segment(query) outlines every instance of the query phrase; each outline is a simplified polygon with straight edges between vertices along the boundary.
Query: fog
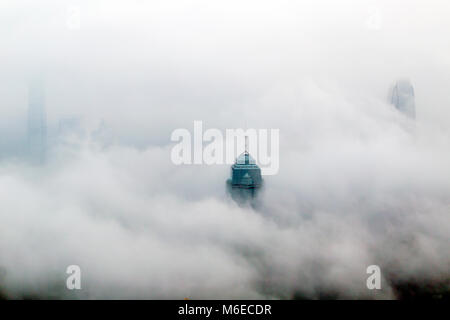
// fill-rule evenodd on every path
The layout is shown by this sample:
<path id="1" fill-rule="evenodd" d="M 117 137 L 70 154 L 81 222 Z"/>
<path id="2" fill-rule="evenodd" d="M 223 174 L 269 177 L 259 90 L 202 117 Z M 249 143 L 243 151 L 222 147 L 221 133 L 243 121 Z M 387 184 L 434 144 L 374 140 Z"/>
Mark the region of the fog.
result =
<path id="1" fill-rule="evenodd" d="M 0 296 L 11 298 L 113 299 L 118 298 L 253 298 L 276 299 L 308 298 L 399 299 L 398 284 L 440 285 L 448 295 L 450 272 L 450 94 L 450 43 L 448 39 L 450 5 L 445 1 L 255 1 L 136 1 L 7 1 L 0 5 Z M 258 209 L 237 205 L 226 193 L 225 182 L 231 172 L 228 165 L 174 165 L 171 160 L 171 132 L 179 127 L 193 131 L 193 120 L 202 120 L 205 128 L 232 128 L 280 129 L 280 169 L 276 175 L 266 177 Z M 36 76 L 44 83 L 48 133 L 47 161 L 41 165 L 30 163 L 26 157 L 27 133 L 28 82 Z M 416 120 L 407 118 L 388 103 L 388 93 L 395 80 L 409 78 L 416 92 Z M 82 290 L 66 290 L 66 267 L 78 264 L 82 271 Z M 366 267 L 374 264 L 381 267 L 382 290 L 368 290 Z M 76 119 L 77 131 L 61 136 L 61 119 Z"/>

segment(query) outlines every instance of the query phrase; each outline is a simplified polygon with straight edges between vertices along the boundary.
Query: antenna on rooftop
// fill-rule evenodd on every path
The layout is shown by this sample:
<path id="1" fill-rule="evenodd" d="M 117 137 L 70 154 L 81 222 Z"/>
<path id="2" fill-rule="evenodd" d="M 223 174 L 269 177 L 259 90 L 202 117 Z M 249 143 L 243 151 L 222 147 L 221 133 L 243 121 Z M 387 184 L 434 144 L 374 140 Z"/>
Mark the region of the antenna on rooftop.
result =
<path id="1" fill-rule="evenodd" d="M 245 139 L 245 153 L 248 153 L 248 137 L 246 134 Z"/>

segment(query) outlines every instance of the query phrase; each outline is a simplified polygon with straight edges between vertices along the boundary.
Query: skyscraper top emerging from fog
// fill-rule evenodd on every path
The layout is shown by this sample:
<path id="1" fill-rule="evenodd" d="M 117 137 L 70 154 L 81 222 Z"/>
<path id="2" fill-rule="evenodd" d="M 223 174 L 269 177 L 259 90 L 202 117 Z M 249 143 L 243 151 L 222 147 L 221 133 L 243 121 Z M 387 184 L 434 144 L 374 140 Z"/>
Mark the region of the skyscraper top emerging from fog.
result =
<path id="1" fill-rule="evenodd" d="M 46 113 L 45 112 L 45 100 L 44 87 L 42 81 L 39 79 L 34 79 L 29 83 L 28 102 L 28 126 L 27 130 L 28 146 L 29 155 L 31 160 L 36 163 L 42 163 L 45 161 L 45 157 L 47 140 Z"/>
<path id="2" fill-rule="evenodd" d="M 232 165 L 231 170 L 232 171 L 231 178 L 231 183 L 232 187 L 239 188 L 243 188 L 247 189 L 258 188 L 262 184 L 261 171 L 259 167 L 257 166 L 255 161 L 247 151 L 244 151 L 236 160 L 235 164 Z"/>
<path id="3" fill-rule="evenodd" d="M 231 178 L 227 180 L 227 188 L 233 199 L 240 204 L 249 203 L 254 207 L 256 204 L 256 198 L 258 191 L 262 186 L 263 182 L 261 175 L 261 170 L 246 149 L 236 160 L 231 169 Z"/>
<path id="4" fill-rule="evenodd" d="M 391 102 L 397 109 L 406 115 L 412 118 L 416 118 L 415 105 L 415 98 L 414 89 L 411 83 L 407 80 L 402 80 L 397 82 L 393 89 L 392 93 Z"/>

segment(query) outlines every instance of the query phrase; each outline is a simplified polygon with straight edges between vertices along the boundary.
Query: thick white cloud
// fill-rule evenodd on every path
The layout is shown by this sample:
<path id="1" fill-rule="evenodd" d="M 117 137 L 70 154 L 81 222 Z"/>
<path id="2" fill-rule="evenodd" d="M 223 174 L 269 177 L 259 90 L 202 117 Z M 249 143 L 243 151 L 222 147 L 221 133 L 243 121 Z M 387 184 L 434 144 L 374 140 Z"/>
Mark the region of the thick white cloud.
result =
<path id="1" fill-rule="evenodd" d="M 256 1 L 213 4 L 209 1 L 180 2 L 108 1 L 51 2 L 11 1 L 1 4 L 1 115 L 0 212 L 0 290 L 9 297 L 123 298 L 278 298 L 335 296 L 353 298 L 396 298 L 391 281 L 443 281 L 449 277 L 450 263 L 449 235 L 450 165 L 449 97 L 446 86 L 450 77 L 449 44 L 442 40 L 450 26 L 446 18 L 450 8 L 445 2 L 433 1 L 425 6 L 418 1 L 379 2 L 374 8 L 371 1 L 282 2 Z M 230 128 L 244 127 L 280 129 L 280 174 L 266 178 L 259 210 L 238 206 L 226 196 L 225 183 L 229 173 L 228 166 L 174 166 L 170 160 L 170 133 L 180 126 L 192 130 L 193 120 L 203 120 L 205 127 Z M 107 147 L 87 138 L 67 144 L 52 145 L 46 165 L 38 168 L 21 160 L 26 139 L 27 79 L 38 71 L 44 76 L 50 138 L 54 137 L 61 117 L 79 116 L 92 129 L 103 119 L 112 137 Z M 417 122 L 405 118 L 385 102 L 391 82 L 408 75 L 416 88 Z M 65 289 L 65 268 L 71 264 L 81 265 L 83 290 L 75 293 Z M 384 278 L 381 292 L 366 290 L 366 266 L 380 264 Z M 80 30 L 67 28 L 67 6 L 80 7 Z M 372 24 L 373 12 L 379 12 L 381 19 Z"/>

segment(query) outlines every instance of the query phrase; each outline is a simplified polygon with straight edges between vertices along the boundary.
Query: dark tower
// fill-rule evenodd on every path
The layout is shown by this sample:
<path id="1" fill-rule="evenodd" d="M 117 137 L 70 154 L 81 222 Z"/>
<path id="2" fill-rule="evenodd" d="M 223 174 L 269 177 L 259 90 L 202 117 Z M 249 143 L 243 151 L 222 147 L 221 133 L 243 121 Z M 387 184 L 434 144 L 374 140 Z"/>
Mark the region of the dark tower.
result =
<path id="1" fill-rule="evenodd" d="M 414 119 L 416 117 L 415 106 L 415 98 L 414 89 L 411 83 L 407 80 L 402 80 L 397 82 L 392 91 L 391 102 L 398 110 L 409 117 Z"/>
<path id="2" fill-rule="evenodd" d="M 29 84 L 29 89 L 28 124 L 27 132 L 28 140 L 28 149 L 30 158 L 32 162 L 40 164 L 44 163 L 45 159 L 47 138 L 46 122 L 44 88 L 41 80 L 35 79 Z"/>
<path id="3" fill-rule="evenodd" d="M 231 178 L 227 180 L 227 188 L 233 199 L 240 204 L 249 202 L 253 205 L 255 200 L 259 190 L 262 186 L 263 182 L 261 175 L 261 170 L 247 150 L 247 140 L 246 143 L 246 151 L 240 155 L 232 166 L 231 169 Z"/>

